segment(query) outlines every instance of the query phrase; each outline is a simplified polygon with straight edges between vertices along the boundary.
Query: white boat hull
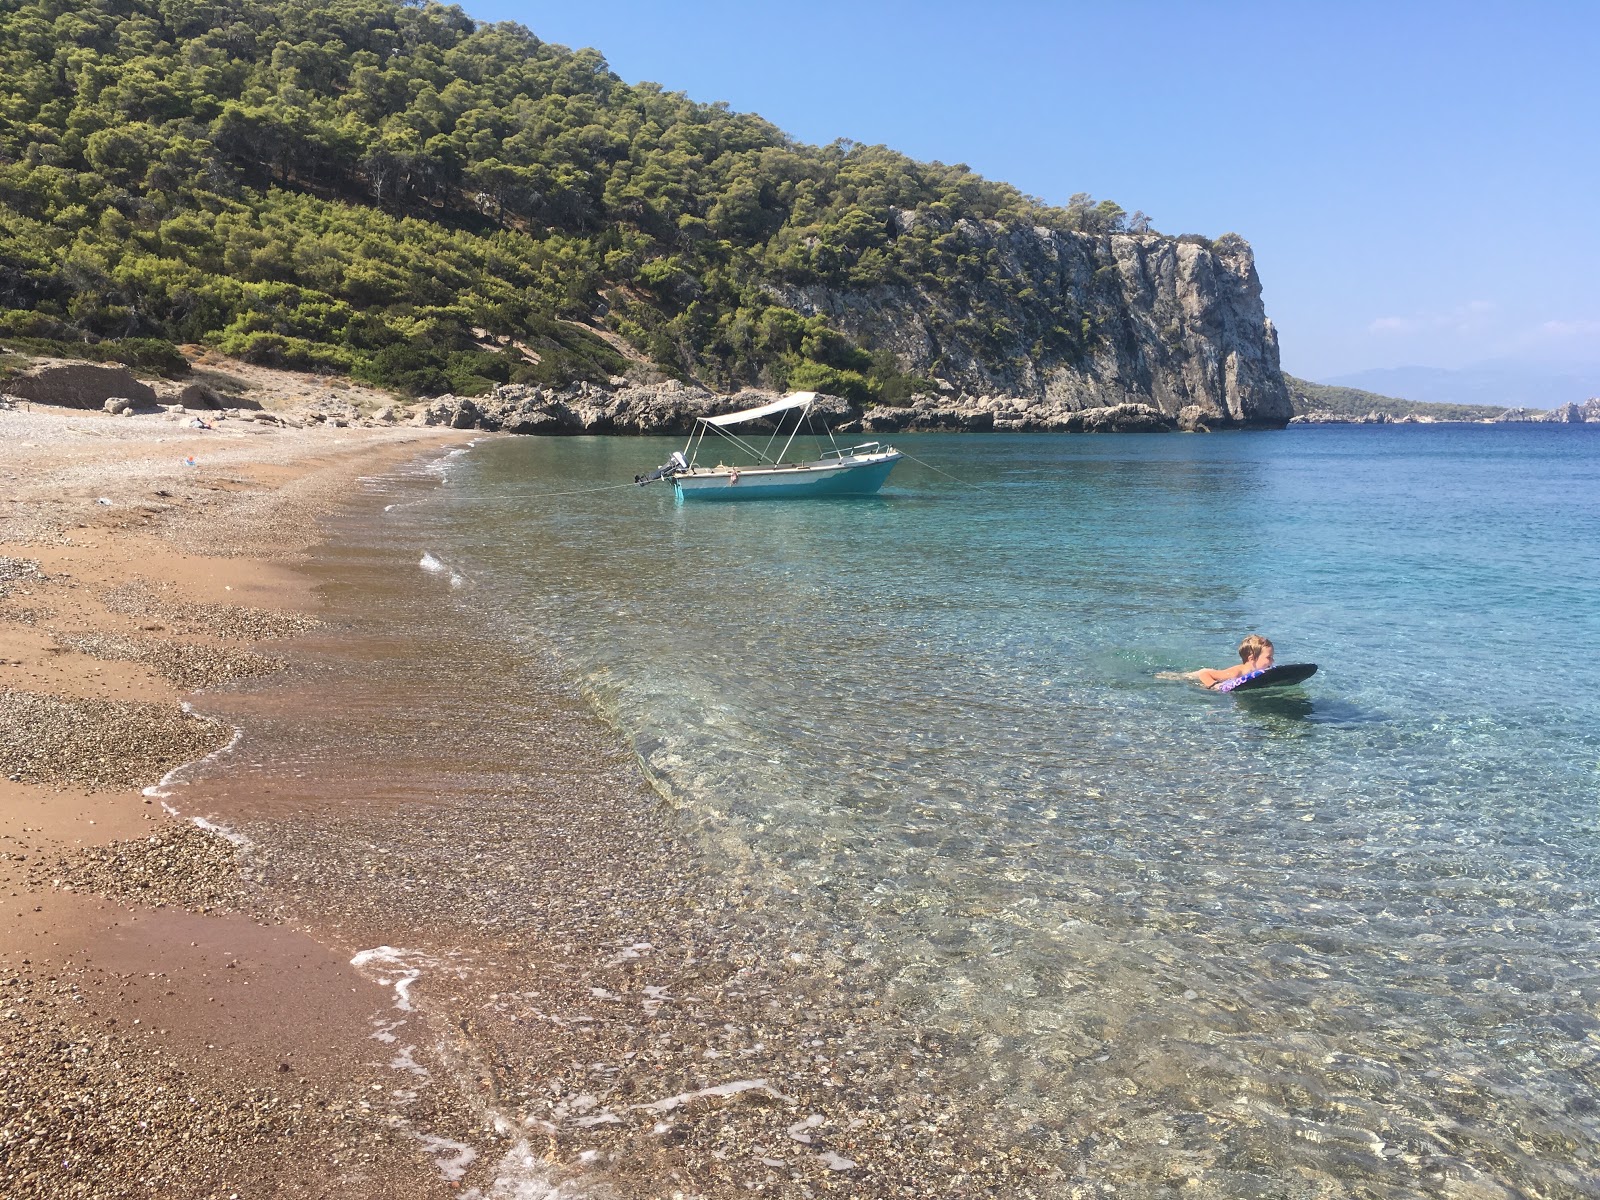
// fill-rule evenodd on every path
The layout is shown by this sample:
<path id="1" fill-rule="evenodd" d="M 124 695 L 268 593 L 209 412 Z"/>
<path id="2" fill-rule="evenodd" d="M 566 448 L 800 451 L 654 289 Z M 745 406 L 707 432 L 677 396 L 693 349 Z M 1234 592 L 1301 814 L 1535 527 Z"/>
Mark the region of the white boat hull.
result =
<path id="1" fill-rule="evenodd" d="M 806 463 L 744 468 L 697 468 L 670 477 L 679 501 L 717 501 L 871 495 L 879 490 L 902 455 L 895 450 Z"/>

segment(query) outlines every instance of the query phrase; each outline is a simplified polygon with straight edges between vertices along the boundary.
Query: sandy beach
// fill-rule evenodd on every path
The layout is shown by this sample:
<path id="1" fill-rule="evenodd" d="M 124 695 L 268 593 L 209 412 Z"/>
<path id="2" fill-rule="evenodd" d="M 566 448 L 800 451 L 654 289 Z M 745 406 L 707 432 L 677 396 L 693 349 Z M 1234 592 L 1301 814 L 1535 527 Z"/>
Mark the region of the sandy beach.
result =
<path id="1" fill-rule="evenodd" d="M 1046 1168 L 1005 1129 L 976 1132 L 984 1106 L 943 1073 L 950 1039 L 899 1020 L 881 1004 L 847 950 L 794 938 L 783 913 L 764 914 L 718 889 L 717 868 L 672 830 L 631 752 L 551 662 L 466 635 L 410 598 L 394 629 L 364 607 L 415 591 L 416 551 L 388 552 L 383 571 L 339 555 L 336 517 L 386 544 L 392 525 L 357 481 L 394 472 L 415 490 L 438 485 L 418 468 L 467 443 L 467 433 L 408 426 L 283 428 L 225 419 L 211 429 L 37 407 L 0 413 L 0 789 L 0 896 L 0 1192 L 9 1197 L 445 1196 L 1030 1195 Z M 234 741 L 260 733 L 298 747 L 297 783 L 270 762 L 239 763 Z M 185 763 L 228 814 L 265 840 L 251 841 L 185 807 Z M 437 729 L 458 723 L 474 736 L 438 740 Z"/>
<path id="2" fill-rule="evenodd" d="M 427 429 L 283 429 L 239 420 L 191 430 L 154 416 L 132 419 L 36 406 L 0 415 L 0 885 L 7 909 L 0 927 L 0 1192 L 7 1196 L 456 1195 L 415 1143 L 369 1118 L 375 1070 L 360 1051 L 388 991 L 308 935 L 246 915 L 252 904 L 229 842 L 170 815 L 145 790 L 174 768 L 226 746 L 230 728 L 185 712 L 183 698 L 200 688 L 277 669 L 270 643 L 308 625 L 313 598 L 290 567 L 316 537 L 317 521 L 363 475 L 412 461 L 463 437 Z"/>

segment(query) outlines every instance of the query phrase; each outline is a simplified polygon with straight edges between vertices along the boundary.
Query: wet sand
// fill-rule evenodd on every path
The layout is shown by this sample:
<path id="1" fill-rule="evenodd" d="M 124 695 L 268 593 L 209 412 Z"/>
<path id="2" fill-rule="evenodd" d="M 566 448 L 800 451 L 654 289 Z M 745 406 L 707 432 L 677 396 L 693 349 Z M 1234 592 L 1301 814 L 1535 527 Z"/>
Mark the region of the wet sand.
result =
<path id="1" fill-rule="evenodd" d="M 271 1194 L 289 1196 L 454 1195 L 414 1142 L 371 1118 L 371 1089 L 380 1073 L 364 1051 L 371 1011 L 388 1003 L 387 991 L 308 934 L 250 916 L 259 905 L 229 843 L 169 815 L 144 790 L 173 768 L 227 745 L 231 729 L 184 712 L 180 702 L 194 689 L 276 666 L 260 636 L 303 628 L 313 598 L 291 564 L 315 539 L 319 515 L 348 494 L 355 479 L 463 439 L 431 430 L 278 430 L 250 425 L 191 433 L 154 418 L 124 419 L 37 407 L 0 413 L 0 885 L 6 920 L 0 922 L 0 1193 L 8 1197 Z"/>
<path id="2" fill-rule="evenodd" d="M 271 430 L 233 439 L 140 436 L 118 418 L 1 412 L 0 650 L 5 682 L 0 704 L 0 895 L 17 915 L 0 927 L 0 1195 L 556 1196 L 1063 1196 L 1061 1131 L 986 1127 L 984 1098 L 949 1073 L 950 1036 L 915 1028 L 879 1002 L 874 967 L 845 944 L 801 941 L 783 912 L 719 890 L 716 867 L 678 836 L 630 754 L 550 660 L 414 602 L 415 553 L 386 546 L 354 479 L 436 455 L 466 435 L 428 430 Z M 176 766 L 216 754 L 164 788 L 179 819 L 143 791 Z"/>

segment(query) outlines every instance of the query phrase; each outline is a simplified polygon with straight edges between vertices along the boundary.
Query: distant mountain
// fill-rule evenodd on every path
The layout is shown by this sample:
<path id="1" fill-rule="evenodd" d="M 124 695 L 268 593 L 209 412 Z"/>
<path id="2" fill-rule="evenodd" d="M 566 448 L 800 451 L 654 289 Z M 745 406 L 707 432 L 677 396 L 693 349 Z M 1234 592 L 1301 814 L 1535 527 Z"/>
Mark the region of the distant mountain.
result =
<path id="1" fill-rule="evenodd" d="M 1391 419 L 1408 417 L 1427 418 L 1438 421 L 1471 421 L 1497 418 L 1507 410 L 1502 405 L 1472 405 L 1421 402 L 1350 387 L 1312 383 L 1285 373 L 1285 381 L 1289 389 L 1294 417 L 1306 417 L 1319 414 L 1344 419 L 1360 419 L 1375 414 Z"/>
<path id="2" fill-rule="evenodd" d="M 1455 370 L 1414 366 L 1367 370 L 1324 380 L 1330 385 L 1360 389 L 1421 402 L 1549 409 L 1568 403 L 1581 403 L 1586 399 L 1600 394 L 1600 367 L 1576 368 L 1560 372 L 1495 363 Z"/>

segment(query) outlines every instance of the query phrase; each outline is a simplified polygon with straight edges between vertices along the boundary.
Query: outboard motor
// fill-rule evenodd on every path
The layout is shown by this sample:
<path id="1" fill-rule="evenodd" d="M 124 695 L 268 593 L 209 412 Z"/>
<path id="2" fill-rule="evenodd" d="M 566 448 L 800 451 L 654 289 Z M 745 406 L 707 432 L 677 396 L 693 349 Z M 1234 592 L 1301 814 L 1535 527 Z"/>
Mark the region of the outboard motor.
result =
<path id="1" fill-rule="evenodd" d="M 688 471 L 689 466 L 682 452 L 674 451 L 667 462 L 648 475 L 636 475 L 635 484 L 641 486 L 664 478 L 669 479 L 675 474 Z"/>

